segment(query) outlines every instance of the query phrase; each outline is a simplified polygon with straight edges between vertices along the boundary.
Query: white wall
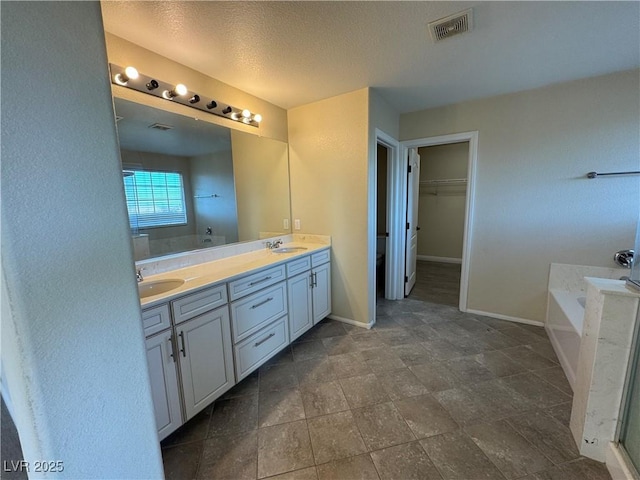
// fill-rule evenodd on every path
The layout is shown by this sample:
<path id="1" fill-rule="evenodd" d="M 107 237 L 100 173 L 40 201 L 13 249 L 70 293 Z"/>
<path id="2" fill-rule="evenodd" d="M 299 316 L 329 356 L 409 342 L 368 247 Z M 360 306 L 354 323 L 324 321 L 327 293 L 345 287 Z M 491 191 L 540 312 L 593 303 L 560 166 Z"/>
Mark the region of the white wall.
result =
<path id="1" fill-rule="evenodd" d="M 632 246 L 640 204 L 640 183 L 637 176 L 585 179 L 587 171 L 639 170 L 638 154 L 640 142 L 640 74 L 634 70 L 555 85 L 539 89 L 401 115 L 400 138 L 404 140 L 475 130 L 479 130 L 479 151 L 470 271 L 468 308 L 537 321 L 544 321 L 548 270 L 551 262 L 611 267 L 614 251 Z"/>
<path id="2" fill-rule="evenodd" d="M 327 234 L 332 236 L 332 300 L 334 316 L 366 324 L 369 320 L 367 247 L 368 221 L 368 190 L 367 177 L 369 153 L 368 121 L 369 99 L 368 88 L 356 91 L 289 110 L 289 147 L 292 217 L 301 220 L 301 230 L 293 233 Z M 375 233 L 375 208 L 374 204 L 373 227 Z"/>
<path id="3" fill-rule="evenodd" d="M 99 4 L 95 2 L 10 2 L 2 5 L 2 265 L 3 275 L 2 338 L 3 386 L 11 392 L 14 415 L 26 461 L 59 460 L 65 463 L 63 474 L 30 473 L 30 478 L 162 478 L 163 472 L 150 390 L 139 303 L 134 277 L 132 250 L 125 203 Z"/>
<path id="4" fill-rule="evenodd" d="M 430 186 L 422 184 L 420 188 L 418 215 L 418 224 L 420 228 L 418 235 L 418 257 L 423 256 L 450 259 L 461 259 L 462 257 L 466 203 L 466 184 L 445 184 L 437 186 Z M 469 142 L 450 144 L 418 148 L 421 159 L 420 170 L 420 181 L 467 178 L 467 170 L 469 151 Z"/>

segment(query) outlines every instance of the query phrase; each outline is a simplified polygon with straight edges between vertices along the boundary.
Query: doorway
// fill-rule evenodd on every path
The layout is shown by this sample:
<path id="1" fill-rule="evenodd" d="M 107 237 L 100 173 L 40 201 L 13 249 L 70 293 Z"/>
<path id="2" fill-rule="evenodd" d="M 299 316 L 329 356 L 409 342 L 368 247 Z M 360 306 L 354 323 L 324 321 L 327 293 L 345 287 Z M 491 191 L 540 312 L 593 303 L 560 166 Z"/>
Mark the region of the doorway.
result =
<path id="1" fill-rule="evenodd" d="M 400 167 L 404 173 L 402 203 L 390 206 L 391 210 L 397 209 L 402 211 L 402 227 L 406 228 L 408 221 L 408 204 L 409 190 L 407 176 L 410 160 L 410 154 L 412 150 L 419 152 L 420 148 L 462 143 L 466 145 L 466 176 L 452 176 L 455 172 L 440 171 L 440 177 L 435 176 L 432 180 L 444 180 L 440 182 L 430 182 L 425 179 L 423 185 L 427 192 L 444 194 L 445 191 L 452 191 L 455 184 L 457 191 L 464 190 L 464 212 L 459 214 L 463 217 L 461 245 L 461 255 L 458 260 L 457 256 L 449 257 L 446 249 L 435 255 L 422 255 L 423 260 L 439 258 L 444 263 L 456 261 L 460 261 L 460 282 L 457 306 L 462 311 L 467 311 L 467 300 L 470 253 L 471 249 L 475 182 L 475 170 L 477 159 L 477 153 L 478 131 L 461 133 L 401 142 L 401 157 Z M 404 296 L 407 277 L 406 273 L 412 267 L 406 266 L 406 262 L 404 268 L 388 273 L 400 281 L 402 288 L 401 292 Z M 398 239 L 401 244 L 402 260 L 406 261 L 409 256 L 407 247 L 409 235 L 402 235 Z M 422 226 L 419 232 L 428 236 L 429 232 Z M 396 291 L 395 298 L 403 298 Z M 431 230 L 438 226 L 429 226 Z M 417 253 L 416 260 L 421 254 Z M 389 225 L 392 230 L 394 225 Z M 442 214 L 446 216 L 445 210 Z"/>
<path id="2" fill-rule="evenodd" d="M 385 283 L 386 255 L 388 231 L 387 191 L 389 162 L 389 149 L 381 143 L 377 143 L 376 159 L 377 177 L 376 187 L 377 191 L 376 216 L 376 266 L 375 271 L 376 301 L 381 298 L 385 298 Z"/>
<path id="3" fill-rule="evenodd" d="M 420 159 L 420 167 L 417 210 L 417 262 L 415 286 L 408 296 L 414 299 L 457 307 L 459 303 L 461 270 L 466 202 L 467 177 L 469 142 L 461 142 L 423 147 L 415 149 Z"/>

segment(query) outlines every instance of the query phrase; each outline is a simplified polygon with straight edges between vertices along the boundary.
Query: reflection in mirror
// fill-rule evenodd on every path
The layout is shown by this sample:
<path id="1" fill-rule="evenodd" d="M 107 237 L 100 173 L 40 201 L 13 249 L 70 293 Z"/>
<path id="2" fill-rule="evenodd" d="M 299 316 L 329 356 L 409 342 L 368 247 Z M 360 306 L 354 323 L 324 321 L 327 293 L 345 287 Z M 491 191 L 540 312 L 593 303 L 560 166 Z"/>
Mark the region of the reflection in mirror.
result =
<path id="1" fill-rule="evenodd" d="M 121 99 L 114 98 L 126 197 L 133 242 L 135 261 L 177 253 L 290 233 L 290 206 L 288 160 L 288 148 L 286 143 L 234 130 Z"/>

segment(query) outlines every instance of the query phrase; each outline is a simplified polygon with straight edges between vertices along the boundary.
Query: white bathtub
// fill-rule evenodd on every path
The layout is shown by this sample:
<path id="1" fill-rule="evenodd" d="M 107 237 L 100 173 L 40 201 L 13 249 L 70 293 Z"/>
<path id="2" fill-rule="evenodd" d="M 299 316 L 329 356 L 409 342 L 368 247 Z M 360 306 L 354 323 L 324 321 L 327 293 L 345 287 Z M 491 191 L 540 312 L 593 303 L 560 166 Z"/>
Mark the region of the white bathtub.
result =
<path id="1" fill-rule="evenodd" d="M 545 328 L 567 378 L 572 388 L 574 388 L 583 329 L 586 297 L 586 283 L 583 277 L 593 277 L 615 279 L 628 274 L 628 269 L 556 264 L 551 264 L 549 279 L 547 314 Z"/>
<path id="2" fill-rule="evenodd" d="M 554 289 L 549 289 L 549 296 L 546 329 L 552 344 L 570 384 L 573 388 L 575 382 L 581 339 L 585 308 L 584 303 L 586 299 L 583 292 L 573 292 Z"/>

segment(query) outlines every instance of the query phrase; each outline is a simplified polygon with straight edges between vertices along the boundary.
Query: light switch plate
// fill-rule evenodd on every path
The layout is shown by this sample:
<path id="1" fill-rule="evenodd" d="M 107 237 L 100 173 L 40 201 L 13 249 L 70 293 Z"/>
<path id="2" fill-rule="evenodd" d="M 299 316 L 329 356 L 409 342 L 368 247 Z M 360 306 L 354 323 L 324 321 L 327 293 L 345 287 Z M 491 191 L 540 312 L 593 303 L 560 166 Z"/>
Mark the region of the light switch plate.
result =
<path id="1" fill-rule="evenodd" d="M 294 226 L 295 230 L 300 230 L 301 228 L 301 224 L 300 219 L 295 219 L 294 222 Z"/>
<path id="2" fill-rule="evenodd" d="M 287 230 L 289 229 L 289 219 L 287 218 L 286 217 L 283 221 L 283 227 L 286 231 Z"/>

